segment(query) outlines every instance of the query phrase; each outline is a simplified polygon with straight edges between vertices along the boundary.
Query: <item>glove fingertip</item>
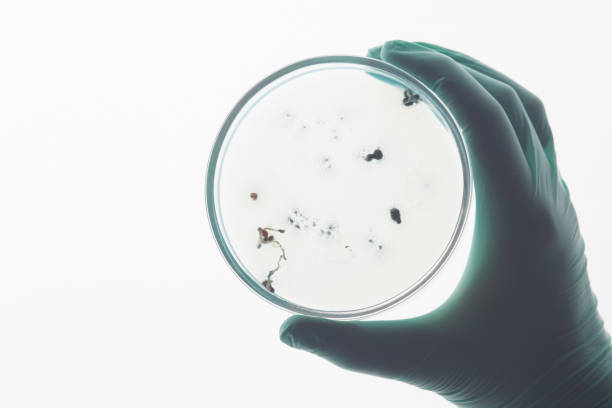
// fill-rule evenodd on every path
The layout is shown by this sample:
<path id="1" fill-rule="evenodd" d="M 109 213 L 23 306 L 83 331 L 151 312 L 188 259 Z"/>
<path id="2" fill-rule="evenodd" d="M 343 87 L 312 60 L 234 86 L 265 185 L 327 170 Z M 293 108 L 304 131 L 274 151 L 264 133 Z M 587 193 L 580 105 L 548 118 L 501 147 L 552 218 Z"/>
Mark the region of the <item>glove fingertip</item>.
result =
<path id="1" fill-rule="evenodd" d="M 293 323 L 301 317 L 299 316 L 292 316 L 285 320 L 281 326 L 279 330 L 279 336 L 281 341 L 291 347 L 295 347 L 295 340 L 292 331 L 292 326 L 295 324 Z"/>
<path id="2" fill-rule="evenodd" d="M 314 351 L 320 348 L 321 343 L 320 338 L 318 335 L 318 329 L 325 320 L 316 318 L 296 315 L 289 318 L 284 322 L 280 329 L 280 337 L 281 341 L 293 348 L 301 349 L 309 351 Z"/>

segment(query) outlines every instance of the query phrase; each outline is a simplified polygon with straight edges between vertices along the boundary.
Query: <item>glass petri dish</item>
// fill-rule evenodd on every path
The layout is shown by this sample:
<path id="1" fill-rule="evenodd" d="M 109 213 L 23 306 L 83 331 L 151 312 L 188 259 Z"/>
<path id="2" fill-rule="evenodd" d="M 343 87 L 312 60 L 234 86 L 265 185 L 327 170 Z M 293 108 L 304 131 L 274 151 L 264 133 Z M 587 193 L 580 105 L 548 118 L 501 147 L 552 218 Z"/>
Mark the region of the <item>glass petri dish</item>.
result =
<path id="1" fill-rule="evenodd" d="M 238 277 L 259 296 L 286 310 L 306 315 L 340 319 L 360 318 L 384 310 L 404 300 L 424 286 L 441 268 L 456 246 L 467 218 L 471 191 L 470 168 L 462 135 L 450 112 L 434 93 L 409 73 L 377 59 L 354 56 L 325 56 L 300 61 L 273 73 L 249 90 L 228 115 L 213 146 L 208 166 L 206 184 L 206 205 L 211 228 L 222 254 Z"/>

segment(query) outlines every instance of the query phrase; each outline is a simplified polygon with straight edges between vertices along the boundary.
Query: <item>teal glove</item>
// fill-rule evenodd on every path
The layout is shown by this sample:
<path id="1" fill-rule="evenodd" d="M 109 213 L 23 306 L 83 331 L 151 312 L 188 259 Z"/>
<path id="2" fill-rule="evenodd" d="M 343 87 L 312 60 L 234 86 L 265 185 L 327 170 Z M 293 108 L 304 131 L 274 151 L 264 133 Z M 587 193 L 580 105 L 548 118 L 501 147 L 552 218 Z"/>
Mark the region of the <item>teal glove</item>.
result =
<path id="1" fill-rule="evenodd" d="M 435 311 L 414 319 L 393 321 L 342 322 L 299 316 L 290 317 L 281 328 L 281 340 L 293 347 L 310 351 L 343 368 L 406 382 L 436 392 L 459 406 L 484 407 L 612 407 L 612 346 L 597 310 L 597 302 L 590 288 L 583 242 L 567 188 L 558 174 L 552 136 L 542 103 L 531 93 L 502 74 L 466 55 L 430 44 L 392 41 L 369 51 L 369 56 L 381 59 L 413 74 L 433 90 L 451 110 L 464 133 L 473 170 L 476 207 L 475 230 L 468 264 L 460 283 L 449 299 Z"/>

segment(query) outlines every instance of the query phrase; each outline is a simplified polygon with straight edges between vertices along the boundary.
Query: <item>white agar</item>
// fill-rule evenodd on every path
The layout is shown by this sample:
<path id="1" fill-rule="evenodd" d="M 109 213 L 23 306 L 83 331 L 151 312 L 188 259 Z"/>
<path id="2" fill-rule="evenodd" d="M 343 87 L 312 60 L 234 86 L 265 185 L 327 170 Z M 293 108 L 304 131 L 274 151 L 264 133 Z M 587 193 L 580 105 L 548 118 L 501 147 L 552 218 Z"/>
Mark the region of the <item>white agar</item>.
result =
<path id="1" fill-rule="evenodd" d="M 281 248 L 270 243 L 260 244 L 259 228 L 285 229 L 285 233 L 269 232 L 283 247 L 287 260 L 280 260 L 280 268 L 272 276 L 274 294 L 302 307 L 332 311 L 353 310 L 373 306 L 403 292 L 426 274 L 444 252 L 455 230 L 462 204 L 463 178 L 460 156 L 453 136 L 423 101 L 406 107 L 403 103 L 404 89 L 379 80 L 359 70 L 331 69 L 312 72 L 292 79 L 268 93 L 244 116 L 222 152 L 219 183 L 219 222 L 237 259 L 256 281 L 263 282 L 279 260 Z M 399 211 L 401 224 L 391 218 L 393 208 Z M 382 153 L 382 158 L 365 159 L 377 149 Z M 251 193 L 257 193 L 257 199 L 251 199 Z"/>

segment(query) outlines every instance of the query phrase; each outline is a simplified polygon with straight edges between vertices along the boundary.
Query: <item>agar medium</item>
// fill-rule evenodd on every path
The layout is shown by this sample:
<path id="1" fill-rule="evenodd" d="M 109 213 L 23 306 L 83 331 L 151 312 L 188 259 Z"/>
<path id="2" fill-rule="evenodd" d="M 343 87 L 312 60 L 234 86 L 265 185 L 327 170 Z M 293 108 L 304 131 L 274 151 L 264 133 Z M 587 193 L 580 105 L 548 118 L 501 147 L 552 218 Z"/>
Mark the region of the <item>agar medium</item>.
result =
<path id="1" fill-rule="evenodd" d="M 462 135 L 451 114 L 435 94 L 410 74 L 382 61 L 357 56 L 331 56 L 313 58 L 293 64 L 267 77 L 250 90 L 238 103 L 226 119 L 212 149 L 207 173 L 206 188 L 207 210 L 213 233 L 223 256 L 237 276 L 261 297 L 291 312 L 330 318 L 359 318 L 393 306 L 417 291 L 438 272 L 456 245 L 466 220 L 471 190 L 470 170 Z"/>

